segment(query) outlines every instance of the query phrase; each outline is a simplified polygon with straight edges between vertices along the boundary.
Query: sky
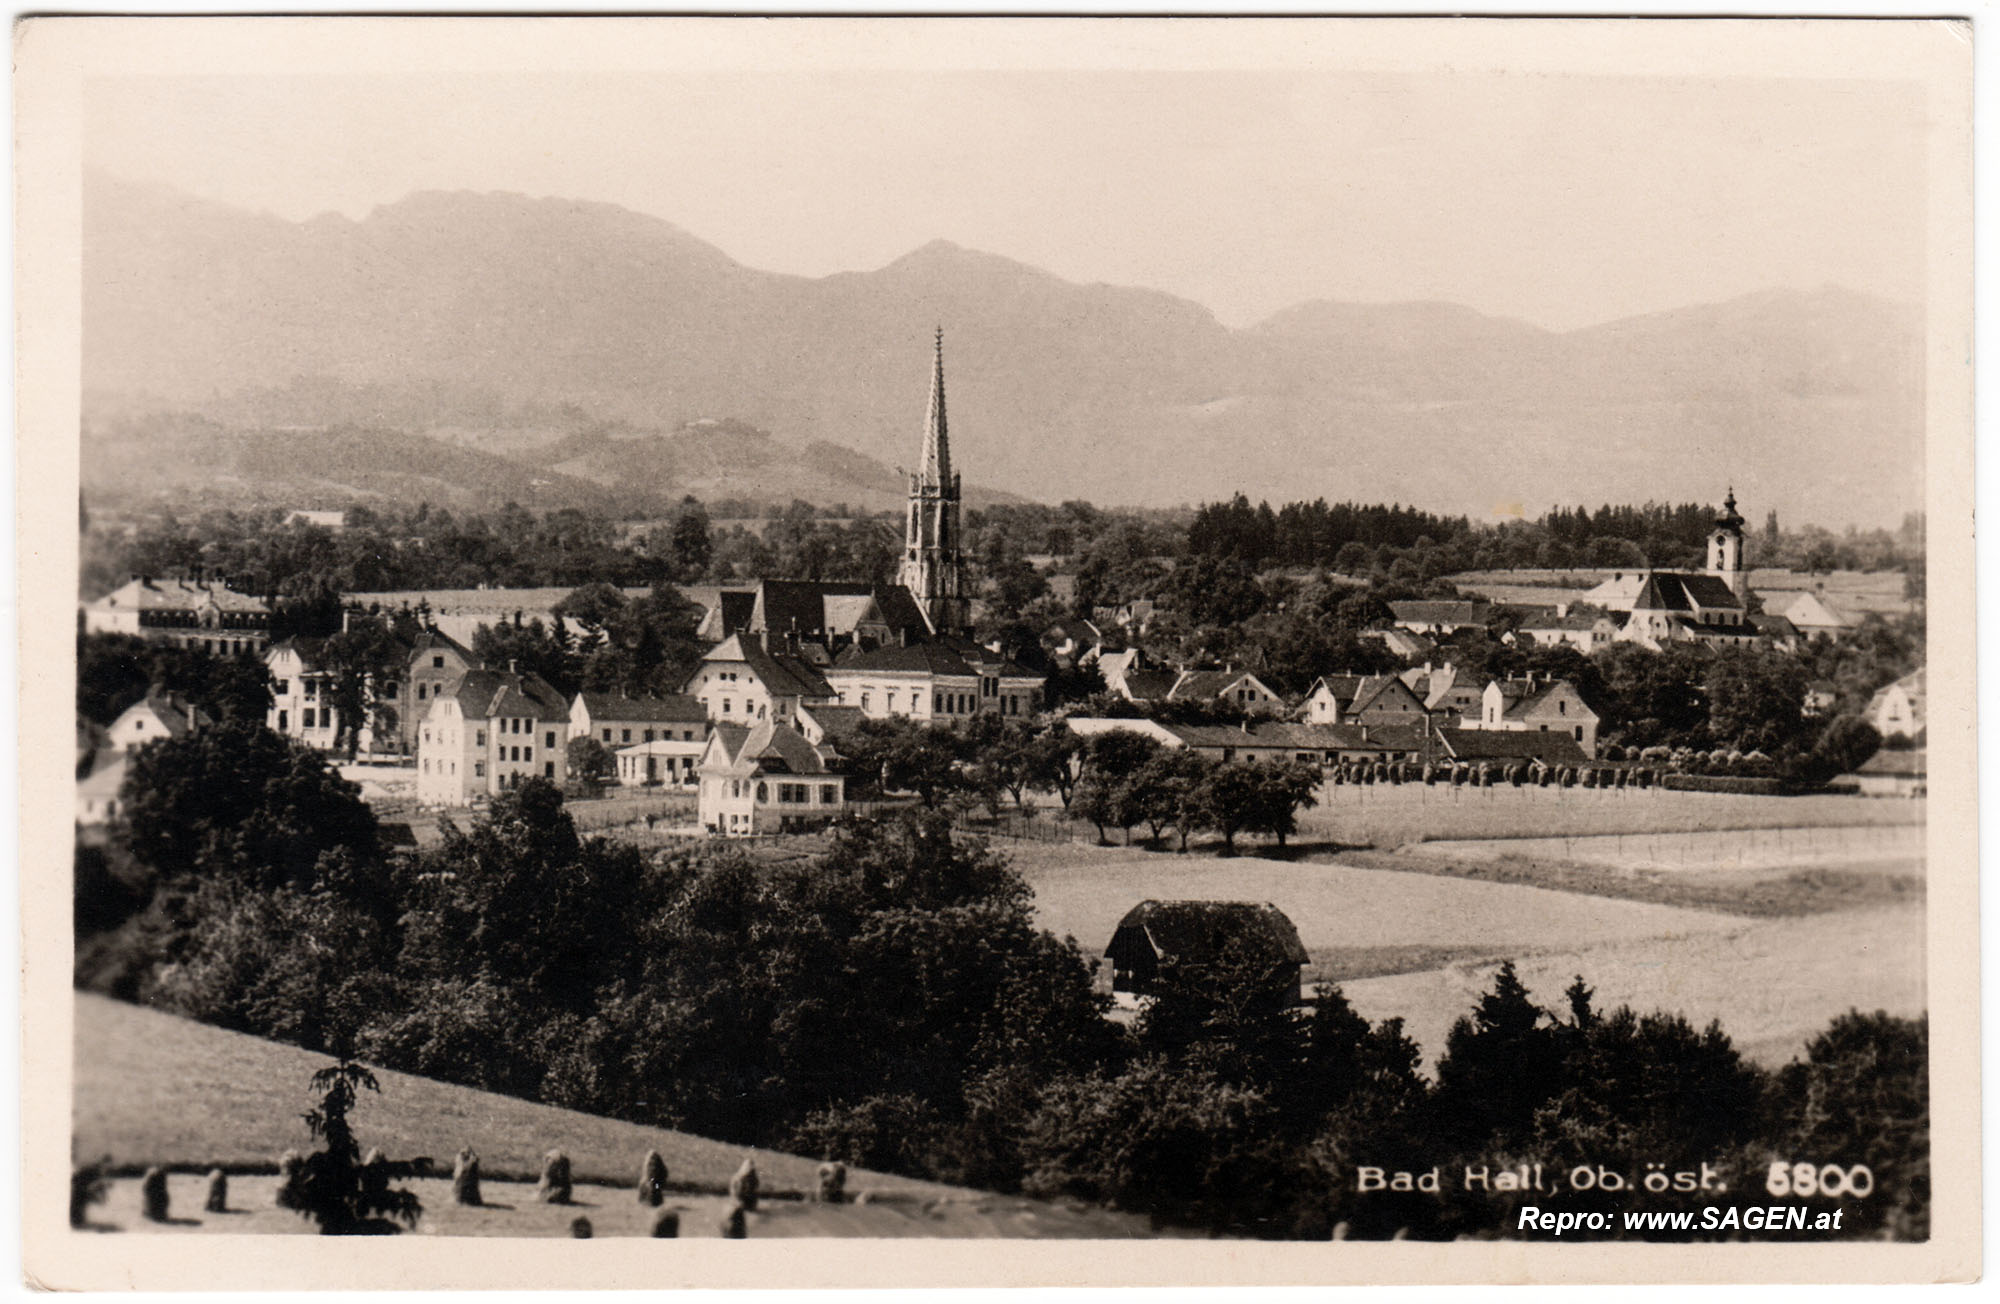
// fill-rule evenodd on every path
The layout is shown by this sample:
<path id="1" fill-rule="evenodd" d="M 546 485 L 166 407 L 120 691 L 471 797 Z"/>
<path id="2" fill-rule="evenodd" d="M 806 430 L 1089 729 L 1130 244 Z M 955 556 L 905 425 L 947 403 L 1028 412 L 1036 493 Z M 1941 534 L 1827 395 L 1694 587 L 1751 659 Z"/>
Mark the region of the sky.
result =
<path id="1" fill-rule="evenodd" d="M 92 81 L 84 112 L 87 165 L 298 221 L 332 210 L 356 218 L 419 189 L 471 189 L 611 202 L 672 222 L 754 268 L 814 276 L 877 268 L 936 238 L 1016 259 L 1072 280 L 1150 287 L 1195 300 L 1235 327 L 1304 300 L 1444 300 L 1560 330 L 1773 288 L 1833 284 L 1917 303 L 1924 297 L 1925 174 L 1923 100 L 1902 82 L 1787 78 L 1670 79 L 1483 73 L 1276 72 L 618 73 L 116 78 Z"/>

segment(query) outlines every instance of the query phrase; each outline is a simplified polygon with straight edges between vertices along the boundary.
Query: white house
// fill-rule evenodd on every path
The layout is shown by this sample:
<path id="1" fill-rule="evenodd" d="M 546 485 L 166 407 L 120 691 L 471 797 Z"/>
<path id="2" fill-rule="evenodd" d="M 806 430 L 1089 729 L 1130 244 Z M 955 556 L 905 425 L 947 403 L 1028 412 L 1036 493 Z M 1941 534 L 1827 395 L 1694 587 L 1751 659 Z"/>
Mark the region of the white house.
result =
<path id="1" fill-rule="evenodd" d="M 1461 721 L 1460 729 L 1508 732 L 1543 732 L 1569 735 L 1585 757 L 1595 757 L 1599 718 L 1569 681 L 1538 678 L 1531 674 L 1523 679 L 1491 680 L 1484 689 L 1481 713 Z"/>
<path id="2" fill-rule="evenodd" d="M 175 693 L 164 691 L 156 688 L 140 701 L 127 708 L 111 725 L 107 731 L 112 748 L 127 751 L 158 739 L 179 737 L 212 724 L 205 713 Z"/>
<path id="3" fill-rule="evenodd" d="M 91 773 L 78 781 L 76 789 L 76 824 L 87 827 L 101 826 L 108 823 L 118 814 L 120 794 L 128 762 L 123 755 L 113 755 Z"/>
<path id="4" fill-rule="evenodd" d="M 618 782 L 624 786 L 691 786 L 696 782 L 698 766 L 707 746 L 707 728 L 705 720 L 702 728 L 692 737 L 659 738 L 616 749 L 614 755 Z"/>
<path id="5" fill-rule="evenodd" d="M 802 704 L 835 702 L 838 695 L 818 669 L 799 654 L 770 649 L 761 634 L 733 634 L 708 652 L 683 691 L 700 701 L 709 721 L 750 726 L 766 718 L 789 724 Z"/>
<path id="6" fill-rule="evenodd" d="M 1852 631 L 1857 622 L 1854 617 L 1829 604 L 1821 593 L 1809 591 L 1773 591 L 1760 593 L 1765 612 L 1787 618 L 1803 637 L 1809 639 L 1819 637 L 1838 638 Z"/>
<path id="7" fill-rule="evenodd" d="M 1921 667 L 1909 675 L 1895 681 L 1877 692 L 1871 700 L 1866 716 L 1883 738 L 1902 737 L 1917 741 L 1924 740 L 1926 724 L 1925 669 Z"/>
<path id="8" fill-rule="evenodd" d="M 272 704 L 267 713 L 266 725 L 273 731 L 320 750 L 333 749 L 339 730 L 338 712 L 332 703 L 332 686 L 336 675 L 323 659 L 324 639 L 292 637 L 270 647 L 263 657 L 271 680 Z"/>
<path id="9" fill-rule="evenodd" d="M 482 670 L 468 671 L 451 691 L 432 699 L 419 729 L 417 789 L 420 804 L 456 807 L 515 787 L 533 776 L 562 781 L 569 727 L 569 709 L 559 693 L 538 675 Z"/>
<path id="10" fill-rule="evenodd" d="M 716 723 L 698 767 L 699 783 L 698 810 L 700 822 L 709 833 L 720 836 L 747 836 L 811 830 L 840 815 L 845 807 L 844 778 L 830 768 L 826 754 L 790 726 L 766 719 L 752 726 Z"/>
<path id="11" fill-rule="evenodd" d="M 922 721 L 951 721 L 983 715 L 1030 718 L 1040 707 L 1044 677 L 968 640 L 940 639 L 900 646 L 886 646 L 867 651 L 849 651 L 824 672 L 825 681 L 834 691 L 841 705 L 855 707 L 867 718 L 901 717 Z"/>

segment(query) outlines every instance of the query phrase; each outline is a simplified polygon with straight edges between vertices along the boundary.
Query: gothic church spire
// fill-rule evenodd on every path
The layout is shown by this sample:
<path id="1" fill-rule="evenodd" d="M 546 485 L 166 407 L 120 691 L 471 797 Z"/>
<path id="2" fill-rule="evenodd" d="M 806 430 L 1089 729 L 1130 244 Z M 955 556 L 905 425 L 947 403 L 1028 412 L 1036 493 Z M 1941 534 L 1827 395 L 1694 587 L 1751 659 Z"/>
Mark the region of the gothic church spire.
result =
<path id="1" fill-rule="evenodd" d="M 949 487 L 951 481 L 942 346 L 942 325 L 935 331 L 934 366 L 927 411 L 920 475 L 924 484 Z"/>

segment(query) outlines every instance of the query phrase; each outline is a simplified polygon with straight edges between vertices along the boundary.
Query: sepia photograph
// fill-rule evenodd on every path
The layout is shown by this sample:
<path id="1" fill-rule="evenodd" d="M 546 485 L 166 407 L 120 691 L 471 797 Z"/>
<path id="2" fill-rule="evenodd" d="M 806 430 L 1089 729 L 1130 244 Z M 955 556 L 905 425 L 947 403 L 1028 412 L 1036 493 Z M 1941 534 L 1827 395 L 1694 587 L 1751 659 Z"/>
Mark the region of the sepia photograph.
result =
<path id="1" fill-rule="evenodd" d="M 26 1267 L 52 1288 L 1970 1280 L 1980 1274 L 1971 344 L 1971 24 L 1940 20 L 47 19 L 16 26 Z M 712 1242 L 809 1238 L 777 1266 Z"/>

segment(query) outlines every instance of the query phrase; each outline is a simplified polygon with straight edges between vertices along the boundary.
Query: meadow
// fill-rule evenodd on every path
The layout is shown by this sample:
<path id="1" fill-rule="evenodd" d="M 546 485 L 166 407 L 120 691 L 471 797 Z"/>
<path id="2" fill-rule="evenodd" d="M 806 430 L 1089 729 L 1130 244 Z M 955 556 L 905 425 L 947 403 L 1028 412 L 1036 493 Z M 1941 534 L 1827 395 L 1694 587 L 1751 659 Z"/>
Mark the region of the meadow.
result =
<path id="1" fill-rule="evenodd" d="M 1325 784 L 1317 792 L 1318 805 L 1299 814 L 1299 840 L 1388 849 L 1416 842 L 1644 834 L 1682 834 L 1728 830 L 1833 828 L 1845 826 L 1920 826 L 1924 803 L 1845 795 L 1771 796 L 1670 791 L 1662 789 L 1562 789 L 1496 784 L 1491 787 Z"/>
<path id="2" fill-rule="evenodd" d="M 848 1174 L 848 1203 L 830 1207 L 801 1198 L 815 1184 L 816 1160 L 581 1114 L 379 1069 L 380 1094 L 364 1093 L 353 1114 L 360 1143 L 401 1161 L 427 1155 L 446 1173 L 459 1146 L 469 1144 L 481 1156 L 483 1207 L 454 1206 L 446 1177 L 406 1181 L 424 1204 L 418 1235 L 569 1236 L 571 1219 L 585 1215 L 597 1236 L 647 1236 L 655 1210 L 639 1204 L 634 1188 L 641 1157 L 657 1148 L 670 1169 L 666 1207 L 680 1211 L 684 1236 L 716 1236 L 728 1208 L 727 1181 L 746 1155 L 755 1157 L 766 1196 L 749 1220 L 749 1236 L 1124 1238 L 1156 1234 L 1147 1219 L 1077 1204 L 1036 1201 L 859 1170 Z M 118 1178 L 89 1216 L 95 1229 L 276 1234 L 310 1232 L 311 1224 L 275 1203 L 277 1156 L 313 1148 L 300 1114 L 314 1103 L 307 1081 L 327 1057 L 80 992 L 77 996 L 73 1151 L 80 1160 L 108 1156 Z M 532 1180 L 551 1146 L 570 1155 L 577 1184 L 571 1205 L 537 1203 Z M 145 1222 L 135 1173 L 153 1164 L 169 1168 L 171 1225 Z M 215 1166 L 230 1173 L 230 1212 L 204 1213 L 205 1172 Z"/>

